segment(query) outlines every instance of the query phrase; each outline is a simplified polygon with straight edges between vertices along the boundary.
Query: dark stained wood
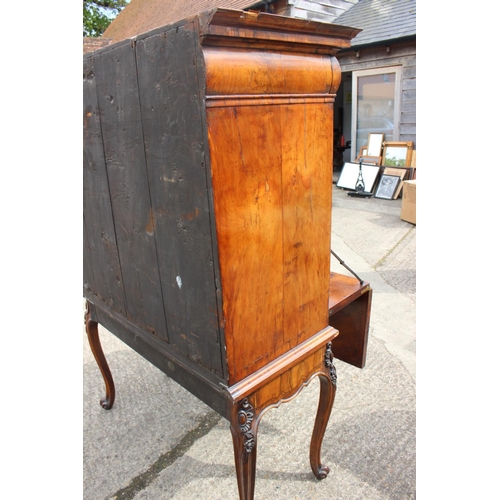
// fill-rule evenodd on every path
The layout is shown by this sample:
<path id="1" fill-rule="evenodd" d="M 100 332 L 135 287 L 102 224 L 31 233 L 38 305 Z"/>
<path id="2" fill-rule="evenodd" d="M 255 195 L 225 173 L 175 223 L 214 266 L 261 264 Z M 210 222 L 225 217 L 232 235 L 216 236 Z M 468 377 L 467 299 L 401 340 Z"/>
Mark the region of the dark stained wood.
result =
<path id="1" fill-rule="evenodd" d="M 351 276 L 342 275 L 338 273 L 330 272 L 329 279 L 329 300 L 328 307 L 330 316 L 334 314 L 371 289 L 368 283 L 364 282 L 362 285 L 359 280 Z"/>
<path id="2" fill-rule="evenodd" d="M 113 216 L 111 208 L 101 131 L 101 126 L 97 99 L 93 55 L 84 56 L 83 72 L 83 140 L 84 144 L 83 159 L 83 201 L 84 223 L 84 296 L 89 298 L 94 295 L 99 297 L 108 305 L 120 313 L 125 314 L 125 301 L 120 264 L 116 242 Z"/>
<path id="3" fill-rule="evenodd" d="M 105 328 L 140 355 L 151 363 L 226 419 L 229 419 L 228 406 L 229 395 L 226 386 L 222 384 L 220 378 L 197 363 L 193 362 L 186 356 L 180 353 L 163 340 L 138 327 L 121 315 L 117 314 L 102 303 L 96 301 L 97 321 Z"/>
<path id="4" fill-rule="evenodd" d="M 124 44 L 100 53 L 95 57 L 96 82 L 104 148 L 111 201 L 126 300 L 127 313 L 129 318 L 150 332 L 163 338 L 167 336 L 163 304 L 156 253 L 155 232 L 155 221 L 151 209 L 147 172 L 145 161 L 134 51 L 130 44 Z"/>
<path id="5" fill-rule="evenodd" d="M 84 220 L 83 227 L 83 243 L 84 247 L 83 256 L 83 282 L 84 290 L 95 290 L 96 288 L 90 256 L 90 248 L 89 239 L 87 233 L 87 231 Z"/>
<path id="6" fill-rule="evenodd" d="M 217 272 L 212 239 L 212 225 L 207 180 L 208 161 L 204 148 L 206 140 L 204 108 L 198 81 L 198 68 L 202 63 L 197 52 L 192 23 L 137 41 L 137 61 L 146 154 L 150 183 L 153 216 L 156 223 L 159 265 L 169 334 L 168 343 L 190 358 L 220 376 L 224 375 L 221 335 L 219 325 L 216 281 Z"/>
<path id="7" fill-rule="evenodd" d="M 333 342 L 333 350 L 336 358 L 360 368 L 365 367 L 367 348 L 372 294 L 372 290 L 368 283 L 361 285 L 357 279 L 331 272 L 330 277 L 329 308 L 329 325 L 339 330 L 340 334 Z"/>

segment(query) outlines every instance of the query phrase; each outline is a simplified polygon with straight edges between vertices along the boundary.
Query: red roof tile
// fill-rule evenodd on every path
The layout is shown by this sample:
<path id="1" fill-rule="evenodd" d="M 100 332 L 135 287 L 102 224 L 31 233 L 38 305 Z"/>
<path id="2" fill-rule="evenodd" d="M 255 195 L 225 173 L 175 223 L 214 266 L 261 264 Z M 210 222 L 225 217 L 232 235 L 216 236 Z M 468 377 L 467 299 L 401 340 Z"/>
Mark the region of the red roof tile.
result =
<path id="1" fill-rule="evenodd" d="M 112 22 L 101 36 L 111 39 L 115 42 L 123 40 L 165 25 L 171 24 L 203 11 L 212 9 L 216 7 L 242 10 L 256 4 L 260 3 L 258 0 L 144 0 L 132 0 Z"/>

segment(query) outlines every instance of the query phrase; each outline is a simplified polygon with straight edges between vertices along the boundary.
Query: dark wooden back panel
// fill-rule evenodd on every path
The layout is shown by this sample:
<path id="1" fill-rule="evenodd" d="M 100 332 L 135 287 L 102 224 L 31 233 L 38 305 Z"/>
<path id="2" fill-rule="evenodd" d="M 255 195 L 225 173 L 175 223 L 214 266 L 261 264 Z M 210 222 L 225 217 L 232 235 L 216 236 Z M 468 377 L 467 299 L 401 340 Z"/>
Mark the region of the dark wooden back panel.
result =
<path id="1" fill-rule="evenodd" d="M 205 150 L 206 139 L 203 83 L 198 80 L 203 63 L 193 22 L 164 30 L 137 40 L 137 62 L 146 155 L 150 179 L 152 206 L 156 228 L 160 271 L 169 328 L 169 343 L 193 359 L 220 375 L 223 374 L 222 352 L 219 325 L 212 227 L 207 179 L 208 159 Z"/>
<path id="2" fill-rule="evenodd" d="M 83 195 L 84 229 L 83 268 L 84 296 L 89 298 L 93 296 L 97 297 L 120 314 L 125 314 L 126 310 L 121 270 L 116 241 L 114 223 L 112 214 L 102 139 L 94 69 L 94 57 L 91 55 L 84 58 L 83 91 Z"/>
<path id="3" fill-rule="evenodd" d="M 152 213 L 144 149 L 134 49 L 130 44 L 123 44 L 115 48 L 100 53 L 95 56 L 95 68 L 98 100 L 110 195 L 126 299 L 127 314 L 137 325 L 162 338 L 168 339 L 162 297 L 162 290 L 159 276 L 154 227 L 155 223 Z"/>
<path id="4" fill-rule="evenodd" d="M 103 218 L 99 211 L 109 215 L 109 233 L 115 237 L 115 262 L 106 254 L 106 259 L 95 257 L 93 246 L 87 243 L 85 260 L 93 265 L 85 271 L 86 297 L 90 299 L 99 297 L 115 312 L 123 316 L 149 334 L 161 339 L 172 349 L 224 379 L 223 348 L 220 337 L 216 276 L 207 175 L 208 162 L 205 156 L 206 131 L 202 88 L 197 77 L 203 72 L 199 46 L 192 24 L 181 24 L 149 33 L 133 42 L 121 43 L 95 53 L 96 139 L 101 141 L 101 169 L 99 179 L 87 168 L 85 213 L 88 241 L 92 240 L 89 229 Z M 89 208 L 97 185 L 101 206 Z M 112 265 L 117 266 L 119 280 L 110 280 Z M 118 303 L 120 289 L 125 299 Z"/>

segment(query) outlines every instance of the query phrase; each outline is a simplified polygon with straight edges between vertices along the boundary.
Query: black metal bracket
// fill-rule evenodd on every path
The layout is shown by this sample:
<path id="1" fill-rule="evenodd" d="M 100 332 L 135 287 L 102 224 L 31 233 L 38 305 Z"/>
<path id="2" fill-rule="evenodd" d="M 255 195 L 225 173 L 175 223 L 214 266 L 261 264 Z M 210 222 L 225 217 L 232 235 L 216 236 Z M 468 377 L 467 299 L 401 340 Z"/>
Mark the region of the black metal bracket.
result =
<path id="1" fill-rule="evenodd" d="M 348 271 L 356 277 L 362 286 L 364 283 L 364 281 L 353 271 L 346 265 L 344 261 L 339 258 L 333 251 L 334 250 L 330 250 L 331 254 L 338 260 L 341 265 L 345 267 Z"/>

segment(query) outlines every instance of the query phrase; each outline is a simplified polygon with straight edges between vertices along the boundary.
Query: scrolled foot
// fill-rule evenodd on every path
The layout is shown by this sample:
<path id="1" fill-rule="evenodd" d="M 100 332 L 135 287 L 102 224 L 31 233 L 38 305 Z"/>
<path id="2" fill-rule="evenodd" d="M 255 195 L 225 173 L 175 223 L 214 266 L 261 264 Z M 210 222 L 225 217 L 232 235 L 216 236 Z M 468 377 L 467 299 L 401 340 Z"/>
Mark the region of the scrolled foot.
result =
<path id="1" fill-rule="evenodd" d="M 325 465 L 321 465 L 315 470 L 313 470 L 315 477 L 319 480 L 325 479 L 328 475 L 330 471 L 329 467 Z"/>
<path id="2" fill-rule="evenodd" d="M 107 397 L 100 400 L 100 404 L 103 409 L 108 410 L 112 408 L 114 401 L 111 401 L 111 398 Z"/>

